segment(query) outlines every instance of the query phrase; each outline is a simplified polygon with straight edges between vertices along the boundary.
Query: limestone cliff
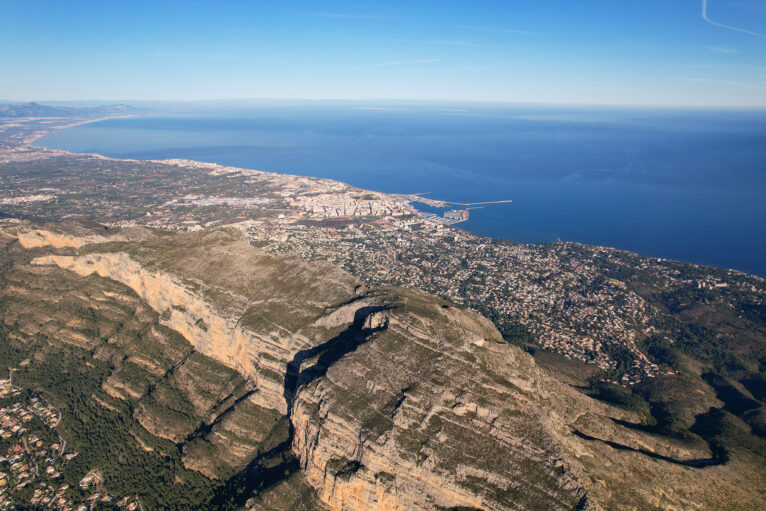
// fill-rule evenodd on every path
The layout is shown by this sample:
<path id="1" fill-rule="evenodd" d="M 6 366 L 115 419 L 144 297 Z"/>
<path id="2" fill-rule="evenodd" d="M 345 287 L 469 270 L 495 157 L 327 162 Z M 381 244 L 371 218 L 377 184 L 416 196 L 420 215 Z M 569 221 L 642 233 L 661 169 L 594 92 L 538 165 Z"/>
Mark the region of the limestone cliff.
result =
<path id="1" fill-rule="evenodd" d="M 305 384 L 298 393 L 292 417 L 296 432 L 294 442 L 308 481 L 318 489 L 320 498 L 332 509 L 436 509 L 457 507 L 487 509 L 533 509 L 543 502 L 546 509 L 573 509 L 586 495 L 585 489 L 572 475 L 555 440 L 555 430 L 538 406 L 546 391 L 540 387 L 538 370 L 527 356 L 504 344 L 492 324 L 483 318 L 412 291 L 397 290 L 383 299 L 385 321 L 355 350 L 327 369 L 325 376 Z M 499 361 L 497 372 L 486 372 L 490 360 Z"/>
<path id="2" fill-rule="evenodd" d="M 725 509 L 717 499 L 717 481 L 746 481 L 746 463 L 720 464 L 705 442 L 661 436 L 624 426 L 637 421 L 633 413 L 610 407 L 566 386 L 536 366 L 531 356 L 504 342 L 488 320 L 418 292 L 393 289 L 377 302 L 385 310 L 360 345 L 328 367 L 309 367 L 292 408 L 292 421 L 295 428 L 294 446 L 306 478 L 330 509 L 510 509 L 631 509 L 709 507 Z M 750 496 L 743 487 L 729 501 L 756 503 L 763 495 Z"/>
<path id="3" fill-rule="evenodd" d="M 764 501 L 764 476 L 752 473 L 752 445 L 730 459 L 700 437 L 677 437 L 655 434 L 636 413 L 592 399 L 537 366 L 531 356 L 506 343 L 488 319 L 421 292 L 398 288 L 366 289 L 352 277 L 330 265 L 270 256 L 251 246 L 233 230 L 178 234 L 141 230 L 105 233 L 93 226 L 45 226 L 25 224 L 4 229 L 3 240 L 15 240 L 28 254 L 27 274 L 54 270 L 105 282 L 103 296 L 119 295 L 118 284 L 132 290 L 138 303 L 152 310 L 160 325 L 142 329 L 141 342 L 170 345 L 158 326 L 179 334 L 194 348 L 192 354 L 174 343 L 171 356 L 153 358 L 146 349 L 116 358 L 114 346 L 129 346 L 131 341 L 107 332 L 103 345 L 78 330 L 75 319 L 58 331 L 73 345 L 115 362 L 116 369 L 104 383 L 104 391 L 116 400 L 134 401 L 133 415 L 148 432 L 183 446 L 184 465 L 213 478 L 248 465 L 247 476 L 271 481 L 251 503 L 253 508 L 293 507 L 313 491 L 321 505 L 333 510 L 544 509 L 619 509 L 756 507 Z M 130 366 L 152 375 L 147 381 L 130 377 Z M 45 329 L 30 322 L 22 326 L 31 336 Z M 295 459 L 279 449 L 286 442 Z M 174 402 L 184 395 L 184 409 Z M 217 454 L 230 451 L 227 461 Z M 220 364 L 206 367 L 208 358 Z"/>
<path id="4" fill-rule="evenodd" d="M 47 239 L 55 249 L 64 246 L 88 247 L 78 255 L 49 254 L 35 258 L 31 263 L 39 265 L 55 265 L 83 276 L 94 274 L 125 284 L 161 316 L 163 324 L 178 332 L 200 352 L 236 370 L 253 383 L 258 391 L 254 397 L 255 404 L 287 413 L 283 391 L 284 368 L 295 352 L 323 339 L 342 325 L 323 313 L 334 305 L 355 298 L 353 281 L 335 270 L 325 273 L 318 279 L 313 275 L 305 277 L 317 280 L 324 278 L 327 285 L 310 284 L 300 289 L 305 268 L 261 254 L 231 233 L 218 233 L 212 237 L 220 244 L 212 245 L 203 237 L 144 240 L 139 247 L 129 243 L 114 243 L 98 249 L 99 238 L 67 238 L 37 229 L 31 233 L 22 231 L 18 235 L 22 245 L 37 248 Z M 252 274 L 262 278 L 253 282 Z M 34 238 L 35 244 L 24 245 Z"/>

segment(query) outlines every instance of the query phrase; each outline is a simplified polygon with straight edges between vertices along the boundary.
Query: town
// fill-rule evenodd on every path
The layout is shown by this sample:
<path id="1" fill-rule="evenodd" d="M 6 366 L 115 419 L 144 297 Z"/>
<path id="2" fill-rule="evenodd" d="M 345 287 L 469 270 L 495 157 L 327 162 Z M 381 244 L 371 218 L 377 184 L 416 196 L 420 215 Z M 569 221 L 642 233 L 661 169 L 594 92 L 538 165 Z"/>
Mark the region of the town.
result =
<path id="1" fill-rule="evenodd" d="M 13 385 L 10 380 L 0 380 L 0 477 L 0 510 L 31 508 L 79 511 L 98 509 L 122 509 L 130 511 L 140 509 L 140 503 L 135 497 L 125 496 L 119 499 L 107 493 L 103 488 L 103 482 L 95 470 L 84 475 L 76 486 L 66 482 L 65 472 L 67 463 L 79 455 L 77 451 L 67 451 L 65 440 L 60 437 L 55 429 L 60 419 L 60 412 L 40 397 Z"/>
<path id="2" fill-rule="evenodd" d="M 729 270 L 716 270 L 712 279 L 710 269 L 650 258 L 608 248 L 569 243 L 529 245 L 476 236 L 451 225 L 468 217 L 468 209 L 447 211 L 443 216 L 418 211 L 416 202 L 447 209 L 448 203 L 419 194 L 399 195 L 362 190 L 338 181 L 275 173 L 179 159 L 156 161 L 117 160 L 96 155 L 75 154 L 28 145 L 30 141 L 57 126 L 18 118 L 10 125 L 0 126 L 0 176 L 0 215 L 12 222 L 22 219 L 47 220 L 88 220 L 96 218 L 105 225 L 117 227 L 143 226 L 184 231 L 226 227 L 240 229 L 255 245 L 273 253 L 334 262 L 368 283 L 416 287 L 476 310 L 491 319 L 509 340 L 530 349 L 547 350 L 600 369 L 604 380 L 630 386 L 673 369 L 652 359 L 644 346 L 648 343 L 673 343 L 675 335 L 663 304 L 651 302 L 651 294 L 641 294 L 650 285 L 666 296 L 691 292 L 706 293 L 729 309 L 742 303 L 763 303 L 766 287 L 763 279 Z"/>

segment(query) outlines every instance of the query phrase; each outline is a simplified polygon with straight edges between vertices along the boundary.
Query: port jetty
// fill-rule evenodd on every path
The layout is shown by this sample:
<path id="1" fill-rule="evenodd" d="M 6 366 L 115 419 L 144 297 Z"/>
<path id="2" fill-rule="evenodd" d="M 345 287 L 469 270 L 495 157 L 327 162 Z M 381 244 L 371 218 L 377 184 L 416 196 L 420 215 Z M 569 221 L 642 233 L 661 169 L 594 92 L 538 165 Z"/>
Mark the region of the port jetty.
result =
<path id="1" fill-rule="evenodd" d="M 444 212 L 442 221 L 449 224 L 456 224 L 468 220 L 470 215 L 469 210 L 482 208 L 486 205 L 508 203 L 512 203 L 512 200 L 503 200 L 465 203 L 446 201 L 424 197 L 428 192 L 423 193 L 403 194 L 396 195 L 409 203 L 416 202 L 435 208 L 443 209 L 452 206 L 463 206 L 463 209 L 451 209 Z M 438 218 L 438 216 L 432 213 L 431 215 Z M 427 215 L 429 213 L 422 213 Z"/>

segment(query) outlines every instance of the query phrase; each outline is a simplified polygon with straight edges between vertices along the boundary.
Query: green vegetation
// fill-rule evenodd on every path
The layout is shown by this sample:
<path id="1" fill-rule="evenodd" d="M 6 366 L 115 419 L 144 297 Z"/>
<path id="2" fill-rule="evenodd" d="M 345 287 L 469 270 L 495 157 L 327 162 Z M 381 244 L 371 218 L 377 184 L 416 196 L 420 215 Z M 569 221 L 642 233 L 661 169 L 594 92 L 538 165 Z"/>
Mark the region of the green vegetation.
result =
<path id="1" fill-rule="evenodd" d="M 61 433 L 81 455 L 66 466 L 65 480 L 73 484 L 89 470 L 97 468 L 111 494 L 138 494 L 147 508 L 235 507 L 242 504 L 252 489 L 291 480 L 298 462 L 289 455 L 289 428 L 269 450 L 266 445 L 277 437 L 278 414 L 270 414 L 247 400 L 251 387 L 234 371 L 194 351 L 183 339 L 160 324 L 161 318 L 124 285 L 94 276 L 80 278 L 54 267 L 26 266 L 21 258 L 18 265 L 3 265 L 0 298 L 0 354 L 18 383 L 39 392 L 62 412 Z M 477 291 L 490 285 L 487 275 L 461 277 L 461 293 L 475 293 L 482 313 L 496 323 L 505 340 L 534 352 L 540 323 L 555 324 L 549 332 L 564 334 L 553 340 L 571 360 L 559 365 L 569 382 L 594 397 L 631 412 L 619 425 L 703 446 L 706 439 L 720 461 L 731 444 L 758 452 L 766 388 L 763 305 L 722 283 L 695 281 L 717 275 L 672 267 L 673 286 L 641 267 L 646 261 L 625 255 L 626 264 L 614 263 L 619 254 L 574 246 L 562 259 L 570 264 L 591 256 L 602 272 L 595 275 L 550 265 L 529 278 L 544 305 L 511 318 L 513 295 L 499 306 L 486 306 Z M 305 271 L 299 279 L 278 279 L 265 292 L 242 275 L 222 270 L 223 264 L 212 265 L 201 254 L 228 234 L 195 233 L 176 242 L 166 234 L 132 248 L 135 258 L 172 272 L 205 298 L 240 314 L 239 325 L 264 334 L 282 327 L 294 330 L 330 310 L 327 304 L 348 303 L 352 282 L 333 281 L 323 300 L 306 303 L 306 291 L 326 284 Z M 391 430 L 403 457 L 423 466 L 434 453 L 445 473 L 473 456 L 488 466 L 498 462 L 497 443 L 469 426 L 498 403 L 477 391 L 471 402 L 479 409 L 464 408 L 456 421 L 436 413 L 418 427 L 402 430 L 393 423 L 410 387 L 393 387 L 389 393 L 369 396 L 327 380 L 328 406 L 339 408 L 338 416 L 360 427 L 360 442 L 373 441 Z M 414 373 L 428 388 L 452 388 L 456 383 L 448 371 L 422 371 L 446 362 L 445 352 L 466 346 L 463 330 L 450 319 L 466 311 L 416 292 L 396 292 L 380 298 L 403 323 L 434 340 L 435 349 L 392 330 L 375 336 L 369 347 L 380 357 L 388 353 L 399 361 L 396 375 Z M 489 363 L 509 346 L 472 347 L 463 359 L 481 365 L 477 373 L 488 384 L 523 393 L 506 372 L 492 373 Z M 553 442 L 522 409 L 500 410 L 502 419 L 524 433 L 524 445 L 545 451 Z M 303 360 L 307 366 L 318 364 L 303 376 L 319 377 L 357 344 L 354 337 Z M 466 479 L 490 499 L 510 505 L 522 497 L 514 485 L 502 488 Z M 536 481 L 557 480 L 558 472 L 521 456 L 515 470 Z M 286 258 L 271 257 L 259 267 L 280 276 L 303 270 Z M 231 280 L 239 291 L 281 297 L 246 309 L 247 301 L 223 290 Z M 337 460 L 336 477 L 351 477 L 363 468 L 352 460 Z M 259 367 L 259 376 L 285 385 L 284 375 Z M 517 356 L 513 370 L 525 377 L 530 359 Z M 562 287 L 551 288 L 558 271 L 574 276 Z M 474 261 L 466 255 L 455 272 L 471 272 Z M 475 328 L 483 339 L 499 339 L 493 328 Z M 563 245 L 553 244 L 540 250 L 553 260 Z M 435 266 L 443 263 L 443 255 L 435 252 L 422 259 Z M 608 369 L 594 377 L 584 367 L 595 368 L 594 360 Z M 630 314 L 603 315 L 606 310 L 630 310 Z M 210 281 L 194 280 L 195 271 L 210 277 Z M 507 456 L 494 470 L 508 470 Z M 440 451 L 445 436 L 452 451 Z M 217 323 L 197 323 L 203 330 Z M 184 257 L 198 249 L 201 257 Z"/>
<path id="2" fill-rule="evenodd" d="M 220 430 L 257 454 L 260 440 L 277 427 L 276 417 L 243 400 L 226 415 L 227 409 L 246 392 L 244 382 L 237 372 L 192 350 L 188 343 L 176 333 L 160 325 L 158 315 L 144 306 L 132 291 L 113 281 L 93 276 L 83 278 L 50 266 L 39 269 L 4 263 L 0 278 L 0 370 L 6 375 L 12 367 L 14 384 L 38 393 L 62 413 L 57 429 L 67 443 L 67 450 L 79 453 L 63 465 L 62 480 L 76 489 L 82 476 L 95 469 L 103 476 L 105 489 L 112 495 L 137 495 L 145 509 L 233 509 L 244 502 L 229 495 L 250 492 L 257 480 L 237 486 L 226 480 L 243 470 L 236 458 L 231 461 L 226 445 L 217 445 L 206 436 Z M 197 447 L 209 446 L 222 480 L 213 480 L 184 466 L 184 447 L 188 435 Z M 148 432 L 139 422 L 179 432 L 175 443 Z M 215 413 L 225 413 L 223 420 L 209 429 L 202 424 L 217 405 L 227 403 Z M 240 438 L 225 429 L 232 420 L 233 432 L 254 431 L 254 438 Z M 70 331 L 77 331 L 76 343 L 66 344 Z"/>
<path id="3" fill-rule="evenodd" d="M 589 394 L 593 397 L 630 411 L 641 413 L 648 415 L 649 406 L 641 396 L 635 394 L 629 389 L 619 385 L 601 382 L 596 379 L 589 390 Z"/>
<path id="4" fill-rule="evenodd" d="M 67 483 L 74 486 L 90 469 L 98 469 L 104 478 L 106 488 L 115 495 L 136 494 L 149 509 L 186 509 L 198 507 L 214 497 L 216 486 L 198 473 L 186 470 L 182 464 L 178 447 L 170 442 L 151 437 L 142 438 L 154 451 L 148 452 L 138 445 L 131 434 L 141 426 L 132 418 L 129 405 L 111 400 L 98 390 L 112 368 L 106 363 L 90 359 L 73 348 L 50 351 L 43 359 L 26 366 L 14 374 L 14 381 L 23 386 L 39 389 L 43 396 L 61 410 L 62 417 L 58 429 L 73 450 L 79 451 L 79 455 L 65 465 L 63 474 Z M 113 411 L 100 406 L 92 396 L 107 400 L 111 406 L 121 407 Z M 175 484 L 176 476 L 184 484 Z"/>

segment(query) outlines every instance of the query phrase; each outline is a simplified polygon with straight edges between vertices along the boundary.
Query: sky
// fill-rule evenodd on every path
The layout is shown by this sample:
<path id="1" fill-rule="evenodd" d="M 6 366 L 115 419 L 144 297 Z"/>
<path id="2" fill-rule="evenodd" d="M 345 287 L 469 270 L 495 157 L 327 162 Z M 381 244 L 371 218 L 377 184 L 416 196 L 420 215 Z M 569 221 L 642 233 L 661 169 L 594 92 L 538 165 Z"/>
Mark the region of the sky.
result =
<path id="1" fill-rule="evenodd" d="M 0 0 L 0 99 L 13 101 L 88 100 L 199 100 L 256 98 L 442 100 L 529 103 L 724 107 L 766 107 L 766 0 L 515 0 L 265 1 L 72 1 Z"/>

